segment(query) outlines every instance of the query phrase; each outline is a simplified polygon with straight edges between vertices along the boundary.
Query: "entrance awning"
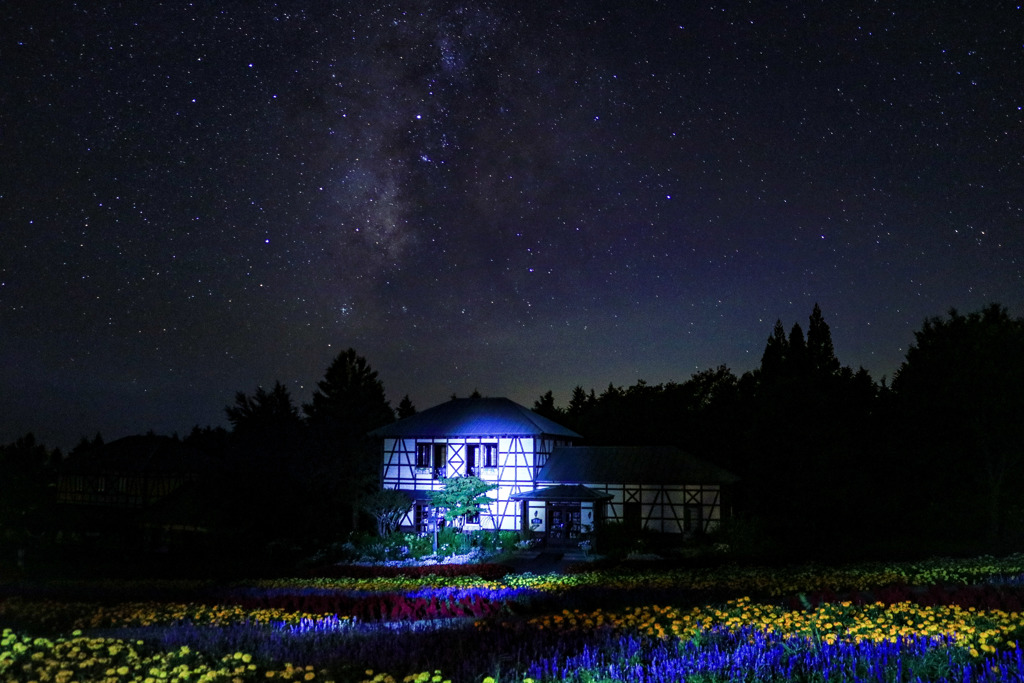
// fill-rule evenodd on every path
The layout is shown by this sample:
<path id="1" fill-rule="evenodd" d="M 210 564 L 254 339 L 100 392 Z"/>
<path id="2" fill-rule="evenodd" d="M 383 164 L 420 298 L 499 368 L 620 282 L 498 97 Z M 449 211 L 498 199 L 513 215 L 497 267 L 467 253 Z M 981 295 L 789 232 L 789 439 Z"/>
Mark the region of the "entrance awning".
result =
<path id="1" fill-rule="evenodd" d="M 562 484 L 519 493 L 509 496 L 514 500 L 582 502 L 590 502 L 607 501 L 613 498 L 612 494 L 595 490 L 579 484 Z"/>

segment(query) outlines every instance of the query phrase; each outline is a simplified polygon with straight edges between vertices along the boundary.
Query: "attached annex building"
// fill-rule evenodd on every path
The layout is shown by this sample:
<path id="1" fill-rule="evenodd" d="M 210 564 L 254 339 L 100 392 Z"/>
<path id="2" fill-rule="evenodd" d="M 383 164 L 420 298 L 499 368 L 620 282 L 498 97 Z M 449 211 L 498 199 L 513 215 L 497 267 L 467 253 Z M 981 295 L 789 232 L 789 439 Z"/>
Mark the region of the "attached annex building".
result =
<path id="1" fill-rule="evenodd" d="M 413 508 L 401 527 L 425 532 L 429 519 L 428 492 L 442 489 L 441 478 L 474 475 L 498 487 L 488 495 L 497 500 L 477 519 L 468 521 L 467 528 L 531 531 L 552 546 L 572 543 L 606 519 L 624 523 L 629 528 L 691 534 L 714 530 L 723 516 L 722 488 L 737 480 L 732 474 L 675 448 L 579 447 L 582 436 L 506 398 L 457 398 L 370 432 L 383 441 L 382 487 L 405 491 L 413 501 Z"/>

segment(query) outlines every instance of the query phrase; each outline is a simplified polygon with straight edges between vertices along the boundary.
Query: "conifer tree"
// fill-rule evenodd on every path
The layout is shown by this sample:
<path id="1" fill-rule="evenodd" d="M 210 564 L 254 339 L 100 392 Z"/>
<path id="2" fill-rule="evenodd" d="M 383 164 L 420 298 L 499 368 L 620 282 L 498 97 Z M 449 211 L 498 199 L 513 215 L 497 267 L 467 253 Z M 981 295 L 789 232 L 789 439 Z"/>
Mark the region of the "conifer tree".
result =
<path id="1" fill-rule="evenodd" d="M 350 513 L 349 527 L 356 528 L 362 500 L 379 488 L 380 456 L 378 443 L 368 435 L 370 431 L 395 421 L 394 413 L 385 395 L 383 384 L 365 359 L 350 348 L 338 354 L 327 369 L 324 378 L 318 383 L 311 402 L 303 405 L 309 428 L 310 438 L 306 458 L 310 468 L 311 492 L 334 510 L 342 507 Z M 325 510 L 316 520 L 330 529 L 329 514 Z M 340 522 L 335 515 L 335 526 Z"/>
<path id="2" fill-rule="evenodd" d="M 394 414 L 386 397 L 383 384 L 378 378 L 378 373 L 371 368 L 365 358 L 358 355 L 354 349 L 350 348 L 338 354 L 327 369 L 324 378 L 318 382 L 310 403 L 303 404 L 303 410 L 311 427 L 326 431 L 333 438 L 341 440 L 359 439 L 365 436 L 369 431 L 394 421 Z"/>
<path id="3" fill-rule="evenodd" d="M 762 376 L 775 378 L 782 374 L 787 356 L 789 344 L 780 318 L 776 322 L 771 335 L 768 339 L 762 356 L 760 369 Z"/>
<path id="4" fill-rule="evenodd" d="M 407 393 L 400 402 L 396 410 L 397 418 L 400 419 L 404 419 L 413 415 L 416 414 L 417 411 Z"/>
<path id="5" fill-rule="evenodd" d="M 799 379 L 804 377 L 809 364 L 808 355 L 808 349 L 802 329 L 798 323 L 795 323 L 791 329 L 788 341 L 788 346 L 785 359 L 785 366 L 788 374 L 791 379 Z"/>
<path id="6" fill-rule="evenodd" d="M 819 306 L 816 302 L 809 320 L 809 327 L 807 335 L 807 349 L 812 370 L 818 375 L 836 375 L 840 369 L 840 363 L 835 355 L 829 326 L 824 319 Z"/>

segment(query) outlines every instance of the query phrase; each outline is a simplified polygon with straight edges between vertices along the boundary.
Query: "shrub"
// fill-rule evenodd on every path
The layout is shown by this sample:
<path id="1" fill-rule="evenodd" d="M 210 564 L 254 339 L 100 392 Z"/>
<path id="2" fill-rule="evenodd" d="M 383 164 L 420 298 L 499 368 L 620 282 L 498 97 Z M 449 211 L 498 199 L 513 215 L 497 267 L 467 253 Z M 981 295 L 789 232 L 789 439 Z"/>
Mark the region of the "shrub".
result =
<path id="1" fill-rule="evenodd" d="M 432 541 L 432 535 L 428 534 L 419 535 L 411 534 L 404 534 L 404 538 L 405 544 L 408 549 L 409 558 L 418 559 L 429 556 L 433 554 Z"/>
<path id="2" fill-rule="evenodd" d="M 471 539 L 470 535 L 461 533 L 451 526 L 439 529 L 437 536 L 437 555 L 444 556 L 459 554 L 463 554 L 469 551 L 471 547 Z"/>
<path id="3" fill-rule="evenodd" d="M 738 515 L 721 520 L 719 526 L 711 535 L 711 541 L 724 544 L 728 547 L 730 555 L 746 558 L 757 558 L 766 555 L 771 549 L 771 538 L 763 523 L 757 518 L 742 515 Z"/>
<path id="4" fill-rule="evenodd" d="M 624 557 L 632 552 L 642 552 L 646 549 L 641 535 L 634 530 L 626 528 L 624 523 L 612 521 L 604 521 L 598 525 L 596 539 L 598 552 L 613 557 Z"/>
<path id="5" fill-rule="evenodd" d="M 514 548 L 519 539 L 519 533 L 515 531 L 500 531 L 496 534 L 491 530 L 481 530 L 473 530 L 470 535 L 471 539 L 471 545 L 478 548 L 486 554 L 494 554 L 510 550 Z"/>

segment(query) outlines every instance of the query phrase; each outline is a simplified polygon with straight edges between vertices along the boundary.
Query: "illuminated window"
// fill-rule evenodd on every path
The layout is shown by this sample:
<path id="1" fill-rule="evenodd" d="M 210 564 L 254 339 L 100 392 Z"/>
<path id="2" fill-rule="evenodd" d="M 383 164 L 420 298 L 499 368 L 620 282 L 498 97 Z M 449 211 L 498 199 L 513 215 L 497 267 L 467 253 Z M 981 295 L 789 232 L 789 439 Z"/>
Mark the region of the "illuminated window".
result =
<path id="1" fill-rule="evenodd" d="M 432 470 L 432 476 L 435 480 L 444 477 L 447 461 L 447 443 L 417 443 L 416 456 L 416 468 L 421 469 L 428 469 Z"/>
<path id="2" fill-rule="evenodd" d="M 432 448 L 433 444 L 429 443 L 417 443 L 416 448 L 416 468 L 430 468 L 432 463 Z"/>
<path id="3" fill-rule="evenodd" d="M 480 468 L 493 468 L 497 467 L 497 444 L 466 444 L 466 472 L 467 476 L 480 476 Z"/>
<path id="4" fill-rule="evenodd" d="M 425 469 L 430 468 L 443 468 L 446 463 L 446 443 L 417 443 L 416 458 L 416 467 Z"/>

